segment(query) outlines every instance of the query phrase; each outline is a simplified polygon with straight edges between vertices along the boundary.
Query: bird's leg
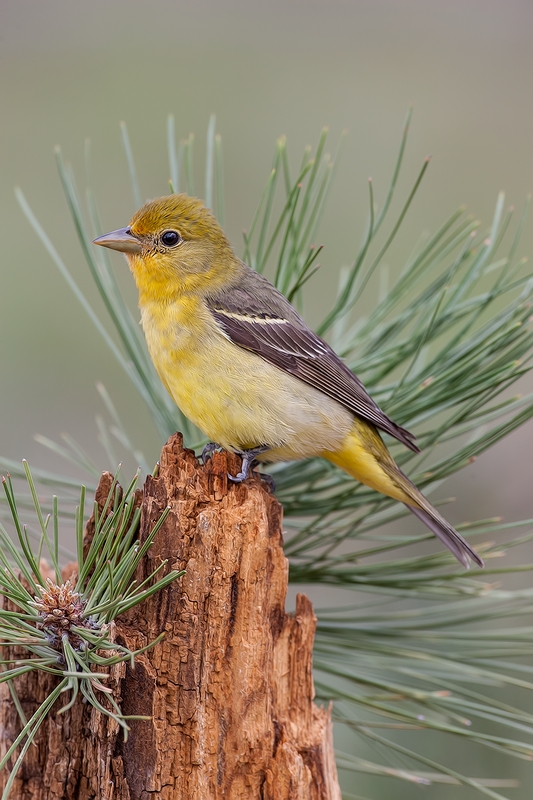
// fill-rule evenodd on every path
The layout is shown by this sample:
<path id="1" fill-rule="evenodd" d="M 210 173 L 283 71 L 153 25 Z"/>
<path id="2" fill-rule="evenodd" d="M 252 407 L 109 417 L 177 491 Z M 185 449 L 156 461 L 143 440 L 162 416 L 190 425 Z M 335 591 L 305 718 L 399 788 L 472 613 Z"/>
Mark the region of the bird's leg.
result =
<path id="1" fill-rule="evenodd" d="M 208 442 L 204 447 L 202 451 L 201 458 L 204 465 L 205 465 L 208 459 L 212 458 L 213 454 L 222 450 L 221 446 L 214 442 Z"/>
<path id="2" fill-rule="evenodd" d="M 241 472 L 234 476 L 233 476 L 228 473 L 228 477 L 232 482 L 239 483 L 244 481 L 248 477 L 250 469 L 257 456 L 265 452 L 270 448 L 266 444 L 252 449 L 246 450 L 235 450 L 236 453 L 242 457 L 242 461 Z"/>

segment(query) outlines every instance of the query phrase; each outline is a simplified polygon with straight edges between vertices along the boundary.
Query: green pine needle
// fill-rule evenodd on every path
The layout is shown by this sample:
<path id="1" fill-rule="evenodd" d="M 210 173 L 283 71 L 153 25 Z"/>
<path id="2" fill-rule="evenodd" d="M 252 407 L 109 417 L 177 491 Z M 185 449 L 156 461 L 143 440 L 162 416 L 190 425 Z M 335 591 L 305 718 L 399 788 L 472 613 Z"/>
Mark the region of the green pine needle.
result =
<path id="1" fill-rule="evenodd" d="M 111 636 L 111 624 L 120 614 L 145 600 L 185 573 L 169 569 L 165 561 L 140 585 L 132 578 L 168 513 L 167 508 L 142 544 L 137 540 L 140 511 L 134 508 L 136 478 L 123 493 L 114 481 L 104 508 L 96 514 L 94 536 L 85 555 L 83 539 L 85 487 L 81 490 L 80 502 L 76 515 L 77 576 L 64 582 L 58 561 L 59 545 L 59 505 L 54 499 L 52 517 L 45 514 L 37 495 L 34 478 L 25 461 L 24 470 L 41 532 L 36 556 L 21 518 L 10 477 L 3 478 L 3 487 L 16 537 L 15 544 L 4 525 L 0 524 L 0 592 L 14 610 L 0 609 L 0 637 L 3 647 L 24 648 L 28 657 L 13 661 L 1 660 L 0 682 L 7 681 L 21 720 L 21 730 L 0 762 L 0 769 L 4 768 L 18 748 L 22 745 L 1 799 L 6 800 L 28 747 L 33 741 L 41 724 L 62 692 L 70 692 L 70 699 L 60 712 L 65 711 L 74 704 L 79 692 L 96 708 L 116 720 L 127 736 L 128 724 L 105 684 L 110 666 L 125 661 L 131 662 L 143 650 L 133 651 L 116 643 Z M 13 680 L 30 671 L 44 671 L 57 676 L 58 684 L 29 720 L 24 716 Z M 54 578 L 43 577 L 43 550 L 51 560 Z M 103 693 L 108 700 L 100 702 L 97 693 Z M 160 637 L 147 647 L 154 647 Z"/>

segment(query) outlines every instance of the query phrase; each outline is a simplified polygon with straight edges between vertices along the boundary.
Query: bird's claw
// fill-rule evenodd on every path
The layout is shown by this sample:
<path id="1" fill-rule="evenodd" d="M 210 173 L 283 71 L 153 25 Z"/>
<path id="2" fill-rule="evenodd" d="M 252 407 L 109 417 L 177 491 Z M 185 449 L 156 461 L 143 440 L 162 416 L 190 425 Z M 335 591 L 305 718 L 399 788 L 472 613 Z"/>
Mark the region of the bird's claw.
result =
<path id="1" fill-rule="evenodd" d="M 259 446 L 250 450 L 234 451 L 242 457 L 242 470 L 235 476 L 228 473 L 228 479 L 235 483 L 240 483 L 246 480 L 257 456 L 269 449 L 268 446 Z M 223 451 L 223 448 L 215 442 L 208 442 L 204 447 L 201 454 L 201 458 L 204 465 L 213 457 L 214 453 Z M 269 475 L 261 474 L 260 477 L 262 481 L 266 483 L 270 491 L 273 492 L 275 488 L 275 484 L 273 478 Z"/>
<path id="2" fill-rule="evenodd" d="M 215 452 L 219 452 L 223 449 L 217 443 L 213 442 L 208 442 L 204 447 L 201 454 L 202 463 L 205 465 L 210 458 L 211 458 Z"/>
<path id="3" fill-rule="evenodd" d="M 240 483 L 244 481 L 248 477 L 249 471 L 249 469 L 246 473 L 242 472 L 239 473 L 235 476 L 233 476 L 229 473 L 227 473 L 227 476 L 230 481 L 236 483 Z"/>
<path id="4" fill-rule="evenodd" d="M 266 444 L 249 450 L 235 451 L 236 453 L 242 457 L 242 470 L 235 476 L 233 476 L 228 473 L 228 478 L 235 483 L 240 483 L 247 479 L 251 468 L 257 456 L 265 452 L 270 448 Z"/>
<path id="5" fill-rule="evenodd" d="M 264 483 L 270 493 L 274 494 L 276 486 L 274 478 L 271 475 L 263 473 L 257 473 L 262 483 Z M 240 483 L 244 481 L 248 477 L 249 473 L 240 472 L 235 476 L 233 476 L 229 473 L 227 473 L 228 478 L 231 482 L 236 483 Z"/>

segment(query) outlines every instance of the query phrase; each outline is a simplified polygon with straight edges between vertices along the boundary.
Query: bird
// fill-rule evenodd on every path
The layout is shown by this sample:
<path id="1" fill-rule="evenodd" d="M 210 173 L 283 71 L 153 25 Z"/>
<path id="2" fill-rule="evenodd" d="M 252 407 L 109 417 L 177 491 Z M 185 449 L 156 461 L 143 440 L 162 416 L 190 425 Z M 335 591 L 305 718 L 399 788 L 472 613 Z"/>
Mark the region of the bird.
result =
<path id="1" fill-rule="evenodd" d="M 242 469 L 232 480 L 244 481 L 255 461 L 271 463 L 321 456 L 367 486 L 402 503 L 434 533 L 466 569 L 472 561 L 483 568 L 483 560 L 467 541 L 452 527 L 396 464 L 380 434 L 387 433 L 414 452 L 420 452 L 413 434 L 390 419 L 372 399 L 361 381 L 324 340 L 314 333 L 288 300 L 264 277 L 238 258 L 217 219 L 201 200 L 179 193 L 148 201 L 133 217 L 128 226 L 97 237 L 93 243 L 124 253 L 137 286 L 142 325 L 149 352 L 161 380 L 181 411 L 214 443 L 242 457 Z"/>

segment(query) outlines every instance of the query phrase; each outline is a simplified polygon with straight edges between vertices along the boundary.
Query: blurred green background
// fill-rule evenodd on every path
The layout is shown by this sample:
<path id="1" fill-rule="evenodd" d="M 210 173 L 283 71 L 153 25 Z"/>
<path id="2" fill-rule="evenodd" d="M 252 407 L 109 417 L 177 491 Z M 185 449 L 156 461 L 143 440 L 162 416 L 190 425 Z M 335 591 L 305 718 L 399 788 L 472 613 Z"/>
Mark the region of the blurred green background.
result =
<path id="1" fill-rule="evenodd" d="M 399 193 L 406 194 L 426 154 L 433 155 L 428 174 L 407 218 L 398 244 L 388 260 L 393 275 L 425 229 L 432 231 L 462 202 L 488 226 L 499 189 L 505 189 L 509 203 L 520 206 L 533 185 L 533 4 L 528 0 L 451 0 L 388 0 L 185 0 L 111 0 L 2 0 L 0 7 L 0 69 L 2 122 L 0 128 L 0 454 L 64 472 L 65 464 L 34 441 L 36 432 L 55 439 L 68 430 L 100 464 L 104 458 L 96 439 L 95 414 L 104 412 L 94 381 L 102 380 L 150 461 L 156 460 L 160 444 L 145 408 L 48 257 L 14 200 L 13 185 L 19 184 L 76 279 L 106 320 L 80 252 L 57 175 L 52 148 L 58 143 L 83 183 L 84 139 L 92 141 L 95 187 L 105 228 L 124 226 L 135 209 L 119 129 L 119 120 L 127 121 L 144 197 L 167 193 L 166 117 L 172 112 L 180 138 L 195 130 L 199 167 L 202 163 L 208 117 L 214 111 L 223 140 L 226 183 L 226 230 L 242 254 L 242 229 L 248 226 L 270 168 L 276 137 L 286 133 L 294 163 L 298 162 L 305 144 L 316 142 L 323 124 L 331 128 L 331 147 L 348 128 L 339 171 L 321 231 L 322 267 L 307 314 L 311 323 L 334 293 L 339 266 L 349 263 L 362 236 L 367 212 L 367 176 L 373 176 L 378 203 L 384 199 L 409 104 L 415 109 Z M 530 423 L 446 484 L 446 494 L 457 495 L 453 519 L 500 515 L 512 520 L 532 516 L 531 481 L 533 427 Z M 384 781 L 384 797 L 411 797 L 413 789 Z M 116 255 L 116 266 L 133 305 L 135 294 L 123 259 Z M 533 223 L 522 240 L 521 252 L 533 252 Z M 202 195 L 203 167 L 197 173 L 197 192 Z M 527 786 L 512 796 L 530 797 Z"/>

